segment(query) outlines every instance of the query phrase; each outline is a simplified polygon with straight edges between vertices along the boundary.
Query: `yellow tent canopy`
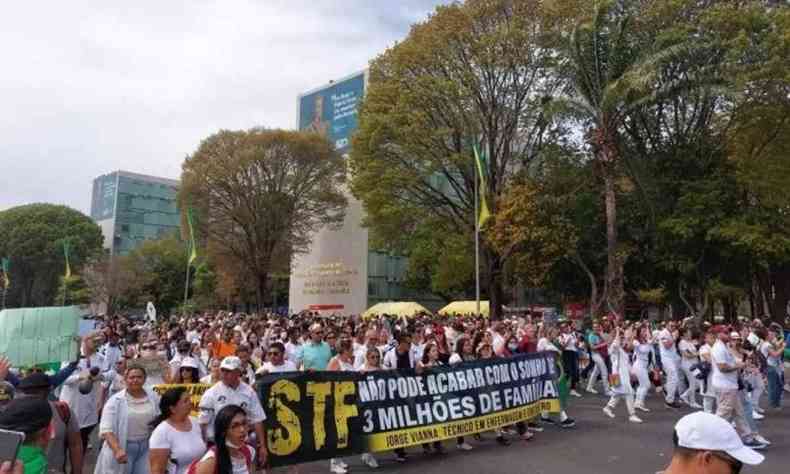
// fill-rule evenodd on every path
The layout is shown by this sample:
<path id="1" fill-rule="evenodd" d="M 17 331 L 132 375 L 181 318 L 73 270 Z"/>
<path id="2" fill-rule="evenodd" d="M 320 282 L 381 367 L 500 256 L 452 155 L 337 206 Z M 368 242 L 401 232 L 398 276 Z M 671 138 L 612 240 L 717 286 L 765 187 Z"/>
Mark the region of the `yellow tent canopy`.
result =
<path id="1" fill-rule="evenodd" d="M 452 315 L 456 314 L 460 315 L 475 314 L 477 313 L 477 301 L 454 301 L 438 311 L 439 314 L 444 315 Z M 480 300 L 480 313 L 485 317 L 489 317 L 489 300 Z"/>
<path id="2" fill-rule="evenodd" d="M 362 314 L 363 319 L 367 319 L 377 315 L 381 315 L 385 314 L 390 315 L 412 317 L 419 313 L 430 313 L 430 311 L 421 305 L 415 302 L 381 302 L 383 303 L 378 303 L 371 307 Z"/>

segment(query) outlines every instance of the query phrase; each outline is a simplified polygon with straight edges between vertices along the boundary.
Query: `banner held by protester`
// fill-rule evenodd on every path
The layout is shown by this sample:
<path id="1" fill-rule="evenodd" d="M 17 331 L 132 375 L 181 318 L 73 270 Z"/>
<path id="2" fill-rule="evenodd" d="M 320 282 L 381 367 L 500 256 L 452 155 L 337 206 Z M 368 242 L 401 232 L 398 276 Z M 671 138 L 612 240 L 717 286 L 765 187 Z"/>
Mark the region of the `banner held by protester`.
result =
<path id="1" fill-rule="evenodd" d="M 559 412 L 556 357 L 553 353 L 544 352 L 505 359 L 478 360 L 449 367 L 445 366 L 427 369 L 419 374 L 412 370 L 365 372 L 291 372 L 266 375 L 259 385 L 259 395 L 269 416 L 266 422 L 271 466 L 287 465 L 368 452 L 385 451 L 482 432 L 534 418 L 542 411 Z"/>
<path id="2" fill-rule="evenodd" d="M 198 409 L 199 403 L 202 396 L 211 386 L 211 384 L 204 384 L 159 384 L 153 386 L 153 390 L 160 396 L 164 394 L 167 390 L 180 387 L 184 387 L 190 395 L 190 400 L 192 404 L 192 409 L 189 415 L 197 417 L 199 413 Z"/>

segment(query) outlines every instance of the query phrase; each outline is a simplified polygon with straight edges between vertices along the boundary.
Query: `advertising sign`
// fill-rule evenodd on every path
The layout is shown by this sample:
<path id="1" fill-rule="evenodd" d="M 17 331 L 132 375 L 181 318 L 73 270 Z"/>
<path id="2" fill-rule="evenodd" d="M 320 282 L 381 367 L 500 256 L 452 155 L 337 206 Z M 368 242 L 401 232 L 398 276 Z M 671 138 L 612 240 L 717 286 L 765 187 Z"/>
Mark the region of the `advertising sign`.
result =
<path id="1" fill-rule="evenodd" d="M 558 371 L 555 352 L 543 352 L 506 359 L 481 360 L 450 366 L 433 367 L 418 373 L 413 370 L 399 370 L 368 372 L 293 372 L 272 374 L 264 377 L 259 386 L 259 394 L 265 411 L 270 415 L 266 422 L 270 465 L 274 467 L 369 452 L 384 451 L 480 433 L 534 418 L 543 411 L 558 412 L 560 408 L 557 385 Z"/>
<path id="2" fill-rule="evenodd" d="M 299 130 L 310 130 L 327 137 L 341 154 L 347 153 L 350 146 L 350 139 L 357 126 L 357 107 L 364 94 L 365 80 L 365 72 L 360 72 L 345 79 L 332 83 L 328 86 L 301 95 L 298 100 L 298 124 Z"/>

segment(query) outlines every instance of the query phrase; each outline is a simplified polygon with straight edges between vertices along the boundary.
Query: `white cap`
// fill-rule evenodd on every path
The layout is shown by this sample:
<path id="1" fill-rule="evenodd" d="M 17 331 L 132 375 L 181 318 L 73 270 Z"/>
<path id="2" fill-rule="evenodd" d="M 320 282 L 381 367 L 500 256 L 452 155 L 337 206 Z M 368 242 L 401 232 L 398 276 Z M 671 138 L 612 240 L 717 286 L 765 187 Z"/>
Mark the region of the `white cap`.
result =
<path id="1" fill-rule="evenodd" d="M 730 338 L 733 339 L 741 339 L 741 337 L 739 333 L 734 331 L 730 333 Z"/>
<path id="2" fill-rule="evenodd" d="M 744 464 L 751 465 L 757 465 L 763 462 L 764 456 L 745 446 L 735 430 L 727 421 L 720 417 L 700 411 L 685 416 L 679 420 L 675 427 L 679 447 L 695 450 L 712 451 L 722 451 Z"/>
<path id="3" fill-rule="evenodd" d="M 185 358 L 181 361 L 180 368 L 190 368 L 199 369 L 198 364 L 196 360 L 195 359 L 191 357 L 186 357 L 188 358 Z"/>
<path id="4" fill-rule="evenodd" d="M 223 359 L 220 365 L 220 369 L 233 370 L 237 370 L 241 371 L 241 365 L 242 365 L 241 361 L 238 357 L 234 356 L 228 356 Z"/>

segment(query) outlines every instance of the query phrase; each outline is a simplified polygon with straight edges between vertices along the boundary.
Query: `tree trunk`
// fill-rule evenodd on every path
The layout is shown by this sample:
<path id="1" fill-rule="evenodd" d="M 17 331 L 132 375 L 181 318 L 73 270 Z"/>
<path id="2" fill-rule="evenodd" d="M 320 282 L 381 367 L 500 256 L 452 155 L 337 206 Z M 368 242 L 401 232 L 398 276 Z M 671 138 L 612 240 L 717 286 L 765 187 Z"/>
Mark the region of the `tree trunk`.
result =
<path id="1" fill-rule="evenodd" d="M 497 320 L 501 319 L 503 312 L 502 306 L 504 302 L 503 279 L 503 271 L 504 265 L 501 258 L 485 246 L 481 246 L 482 253 L 488 272 L 488 278 L 487 282 L 480 282 L 487 284 L 489 300 L 489 311 L 491 320 Z"/>
<path id="2" fill-rule="evenodd" d="M 622 259 L 618 254 L 617 209 L 614 166 L 610 163 L 603 166 L 604 192 L 607 241 L 607 300 L 615 312 L 624 318 L 624 295 L 623 264 Z"/>
<path id="3" fill-rule="evenodd" d="M 268 297 L 267 290 L 268 273 L 264 272 L 261 272 L 256 275 L 256 299 L 257 311 L 261 312 L 265 306 L 265 302 L 267 297 Z"/>
<path id="4" fill-rule="evenodd" d="M 771 289 L 769 287 L 771 319 L 775 322 L 784 326 L 785 320 L 787 317 L 787 305 L 790 300 L 790 264 L 783 264 L 785 265 L 772 266 L 770 276 Z"/>

